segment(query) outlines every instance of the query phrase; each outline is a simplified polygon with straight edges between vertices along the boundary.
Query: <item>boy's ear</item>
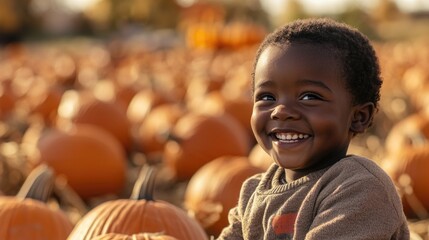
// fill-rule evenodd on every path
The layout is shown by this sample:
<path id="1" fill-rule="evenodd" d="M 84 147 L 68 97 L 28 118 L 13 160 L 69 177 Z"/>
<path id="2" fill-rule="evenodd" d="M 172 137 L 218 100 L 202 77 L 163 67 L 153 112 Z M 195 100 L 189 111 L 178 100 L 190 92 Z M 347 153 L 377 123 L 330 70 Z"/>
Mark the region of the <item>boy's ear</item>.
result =
<path id="1" fill-rule="evenodd" d="M 353 108 L 355 108 L 350 129 L 350 131 L 354 133 L 354 134 L 366 132 L 364 131 L 371 125 L 373 118 L 375 110 L 375 106 L 372 102 L 368 102 L 366 103 L 357 105 Z"/>

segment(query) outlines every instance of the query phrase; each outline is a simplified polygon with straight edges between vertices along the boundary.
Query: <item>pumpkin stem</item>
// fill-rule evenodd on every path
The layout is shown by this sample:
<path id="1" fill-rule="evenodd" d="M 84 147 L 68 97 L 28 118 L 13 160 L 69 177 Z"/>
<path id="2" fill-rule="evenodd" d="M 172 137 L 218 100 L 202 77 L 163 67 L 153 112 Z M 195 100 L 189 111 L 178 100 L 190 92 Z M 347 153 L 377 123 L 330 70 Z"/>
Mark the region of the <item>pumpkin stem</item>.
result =
<path id="1" fill-rule="evenodd" d="M 47 202 L 52 192 L 54 184 L 54 173 L 52 169 L 46 165 L 42 164 L 32 170 L 27 177 L 25 181 L 16 195 L 16 197 L 21 198 L 29 198 L 37 200 L 44 202 Z"/>
<path id="2" fill-rule="evenodd" d="M 154 189 L 155 175 L 155 171 L 154 167 L 148 165 L 144 165 L 146 166 L 143 166 L 135 183 L 130 199 L 139 200 L 155 201 L 154 200 L 153 195 Z"/>

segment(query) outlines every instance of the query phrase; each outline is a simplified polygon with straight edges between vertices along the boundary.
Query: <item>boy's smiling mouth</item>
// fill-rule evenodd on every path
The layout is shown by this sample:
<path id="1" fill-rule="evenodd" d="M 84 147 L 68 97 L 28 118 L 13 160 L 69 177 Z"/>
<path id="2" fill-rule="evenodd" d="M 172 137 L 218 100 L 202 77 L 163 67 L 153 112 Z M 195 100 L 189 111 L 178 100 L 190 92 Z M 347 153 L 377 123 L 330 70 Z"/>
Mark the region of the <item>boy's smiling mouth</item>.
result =
<path id="1" fill-rule="evenodd" d="M 276 131 L 278 132 L 272 132 L 270 135 L 276 140 L 280 142 L 289 143 L 295 143 L 309 138 L 311 136 L 308 134 L 293 132 L 280 132 Z"/>

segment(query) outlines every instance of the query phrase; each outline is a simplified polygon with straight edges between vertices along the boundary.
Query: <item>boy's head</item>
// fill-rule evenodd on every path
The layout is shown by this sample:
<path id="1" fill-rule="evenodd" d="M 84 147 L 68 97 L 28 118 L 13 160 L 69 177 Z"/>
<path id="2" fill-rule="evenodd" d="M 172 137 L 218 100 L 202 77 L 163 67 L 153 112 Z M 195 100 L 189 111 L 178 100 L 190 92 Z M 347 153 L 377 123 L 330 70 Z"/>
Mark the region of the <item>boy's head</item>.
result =
<path id="1" fill-rule="evenodd" d="M 308 173 L 334 163 L 345 156 L 352 137 L 365 131 L 372 121 L 380 96 L 381 79 L 379 67 L 375 53 L 367 38 L 356 30 L 346 25 L 326 19 L 297 20 L 266 36 L 257 53 L 253 74 L 253 110 L 251 120 L 251 126 L 257 141 L 278 165 L 286 169 L 287 177 L 295 179 Z"/>
<path id="2" fill-rule="evenodd" d="M 377 57 L 375 52 L 367 37 L 354 28 L 327 18 L 315 19 L 297 20 L 278 29 L 267 36 L 260 46 L 256 54 L 254 69 L 259 59 L 261 53 L 269 46 L 275 45 L 281 47 L 293 43 L 298 43 L 319 44 L 331 49 L 343 64 L 342 69 L 347 88 L 353 96 L 353 103 L 356 104 L 368 102 L 372 102 L 377 109 L 380 98 L 380 89 L 382 84 L 382 80 L 380 76 L 380 69 Z M 252 85 L 254 88 L 254 71 L 252 77 Z"/>

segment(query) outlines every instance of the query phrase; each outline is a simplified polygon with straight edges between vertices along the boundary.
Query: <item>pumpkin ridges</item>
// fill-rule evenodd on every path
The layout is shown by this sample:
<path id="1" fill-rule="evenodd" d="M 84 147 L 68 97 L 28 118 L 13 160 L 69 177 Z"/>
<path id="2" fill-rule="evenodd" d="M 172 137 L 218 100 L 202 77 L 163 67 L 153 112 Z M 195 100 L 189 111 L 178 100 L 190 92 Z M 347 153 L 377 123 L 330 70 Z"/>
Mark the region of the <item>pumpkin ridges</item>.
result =
<path id="1" fill-rule="evenodd" d="M 73 224 L 61 210 L 52 210 L 46 203 L 53 190 L 54 176 L 52 169 L 43 165 L 31 171 L 16 197 L 0 197 L 0 219 L 2 219 L 2 224 L 0 224 L 0 239 L 16 240 L 25 239 L 43 239 L 52 240 L 65 239 L 72 230 Z"/>
<path id="2" fill-rule="evenodd" d="M 37 200 L 30 199 L 18 200 L 13 197 L 5 197 L 8 199 L 1 199 L 0 208 L 4 212 L 0 212 L 0 216 L 2 220 L 2 223 L 0 227 L 0 239 L 16 240 L 23 239 L 35 239 L 35 235 L 40 233 L 44 234 L 44 239 L 58 240 L 59 239 L 66 239 L 67 235 L 71 232 L 73 226 L 64 213 L 57 211 L 51 209 L 43 203 Z M 11 214 L 9 218 L 3 214 L 8 212 Z M 19 234 L 18 238 L 10 234 Z M 54 231 L 50 228 L 57 226 Z M 29 228 L 29 226 L 36 226 L 36 228 Z M 16 227 L 20 228 L 13 232 Z M 6 225 L 6 228 L 1 227 Z M 20 216 L 27 216 L 23 218 Z"/>
<path id="3" fill-rule="evenodd" d="M 207 239 L 207 235 L 198 223 L 193 219 L 187 215 L 185 211 L 167 202 L 142 199 L 137 200 L 131 199 L 117 199 L 100 204 L 87 213 L 77 224 L 69 236 L 68 240 L 88 240 L 102 233 L 113 232 L 125 234 L 133 234 L 143 232 L 163 232 L 174 237 L 181 239 Z M 153 178 L 154 175 L 145 175 L 145 171 L 153 171 L 149 168 L 144 167 L 141 171 L 141 176 Z M 143 183 L 148 183 L 152 184 L 154 180 L 148 179 L 144 179 L 141 181 L 137 181 L 136 185 Z M 144 188 L 135 186 L 136 189 L 144 189 L 147 193 L 148 187 Z M 143 194 L 145 197 L 154 193 Z"/>

